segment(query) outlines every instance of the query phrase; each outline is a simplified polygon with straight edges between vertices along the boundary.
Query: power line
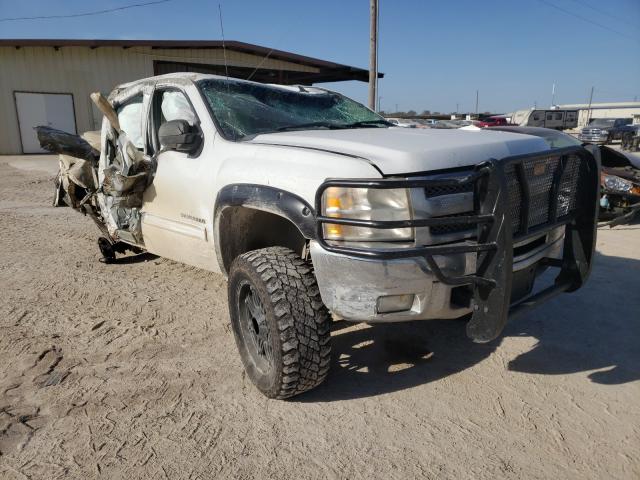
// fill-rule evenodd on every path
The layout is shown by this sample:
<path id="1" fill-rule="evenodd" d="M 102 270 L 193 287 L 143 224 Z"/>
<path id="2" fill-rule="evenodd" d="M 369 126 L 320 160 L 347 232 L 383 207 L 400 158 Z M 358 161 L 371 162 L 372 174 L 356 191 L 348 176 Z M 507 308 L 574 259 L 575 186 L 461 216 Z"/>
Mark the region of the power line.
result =
<path id="1" fill-rule="evenodd" d="M 72 18 L 99 15 L 134 8 L 142 7 L 164 3 L 172 1 L 173 0 L 156 0 L 148 2 L 134 4 L 108 9 L 82 13 L 63 15 L 36 16 L 28 17 L 14 17 L 0 18 L 0 22 L 30 20 L 53 19 Z"/>
<path id="2" fill-rule="evenodd" d="M 627 19 L 610 13 L 602 9 L 593 6 L 586 1 L 572 0 L 574 2 L 580 5 L 585 6 L 599 13 L 607 16 L 615 20 L 623 22 L 635 27 L 638 25 Z"/>
<path id="3" fill-rule="evenodd" d="M 630 38 L 637 41 L 638 39 L 619 31 L 597 22 L 591 20 L 583 16 L 571 11 L 554 4 L 546 0 L 537 0 L 540 2 L 548 6 L 556 9 L 568 15 L 572 16 L 599 27 L 609 31 L 625 37 Z"/>

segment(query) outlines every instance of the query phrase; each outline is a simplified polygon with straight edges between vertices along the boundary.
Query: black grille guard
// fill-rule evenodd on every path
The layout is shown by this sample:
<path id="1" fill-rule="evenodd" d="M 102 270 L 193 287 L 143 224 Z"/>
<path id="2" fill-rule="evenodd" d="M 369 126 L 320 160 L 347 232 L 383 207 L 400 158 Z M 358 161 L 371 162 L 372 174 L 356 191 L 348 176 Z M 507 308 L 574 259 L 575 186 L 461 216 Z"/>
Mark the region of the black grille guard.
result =
<path id="1" fill-rule="evenodd" d="M 515 316 L 562 292 L 571 292 L 581 287 L 589 276 L 595 247 L 599 193 L 600 164 L 585 148 L 577 146 L 536 153 L 509 157 L 499 160 L 491 159 L 476 165 L 472 172 L 463 177 L 356 179 L 330 179 L 323 183 L 316 192 L 316 237 L 321 247 L 330 252 L 368 259 L 422 258 L 430 270 L 440 282 L 451 286 L 469 285 L 473 286 L 472 316 L 467 326 L 467 335 L 476 342 L 488 342 L 500 335 L 509 316 Z M 321 216 L 323 192 L 331 187 L 372 188 L 420 188 L 444 186 L 461 186 L 472 183 L 474 188 L 474 215 L 392 221 L 375 221 Z M 323 223 L 386 229 L 467 224 L 477 226 L 476 240 L 461 243 L 403 248 L 367 248 L 332 244 L 323 239 Z M 552 285 L 511 305 L 511 295 L 514 240 L 520 241 L 565 224 L 565 237 L 562 259 L 542 259 L 546 266 L 559 268 L 559 273 Z M 524 175 L 524 161 L 561 157 L 550 191 L 548 223 L 531 228 L 528 224 L 531 197 Z M 580 174 L 577 186 L 575 209 L 566 216 L 557 218 L 558 192 L 564 167 L 569 156 L 577 156 L 580 160 Z M 508 190 L 505 168 L 512 163 L 522 183 L 521 219 L 522 231 L 515 239 L 512 233 L 511 219 L 508 214 Z M 473 275 L 451 276 L 442 271 L 433 257 L 477 252 L 477 272 Z"/>

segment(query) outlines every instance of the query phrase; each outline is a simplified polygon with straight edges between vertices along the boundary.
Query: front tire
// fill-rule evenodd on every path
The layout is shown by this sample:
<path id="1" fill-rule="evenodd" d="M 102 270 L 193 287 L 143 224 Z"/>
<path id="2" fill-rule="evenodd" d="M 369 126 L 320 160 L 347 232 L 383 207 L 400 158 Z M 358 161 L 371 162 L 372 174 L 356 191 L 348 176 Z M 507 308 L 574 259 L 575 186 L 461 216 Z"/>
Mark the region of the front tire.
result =
<path id="1" fill-rule="evenodd" d="M 326 308 L 322 303 L 312 267 L 291 250 L 283 247 L 270 247 L 242 254 L 233 261 L 229 274 L 228 293 L 231 322 L 237 346 L 247 374 L 256 387 L 267 397 L 282 399 L 298 395 L 321 384 L 328 374 L 330 363 L 330 317 Z"/>

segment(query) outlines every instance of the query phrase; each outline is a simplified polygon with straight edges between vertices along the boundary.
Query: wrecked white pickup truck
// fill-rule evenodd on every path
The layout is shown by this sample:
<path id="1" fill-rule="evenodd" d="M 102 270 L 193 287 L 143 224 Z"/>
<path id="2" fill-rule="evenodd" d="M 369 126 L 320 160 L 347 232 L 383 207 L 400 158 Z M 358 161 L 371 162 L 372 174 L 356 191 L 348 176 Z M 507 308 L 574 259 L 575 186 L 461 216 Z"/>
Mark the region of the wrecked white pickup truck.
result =
<path id="1" fill-rule="evenodd" d="M 330 316 L 352 321 L 383 322 L 453 318 L 470 315 L 466 333 L 476 342 L 487 342 L 500 335 L 508 317 L 559 293 L 577 290 L 586 281 L 593 257 L 599 186 L 599 162 L 581 146 L 553 149 L 541 138 L 522 134 L 480 130 L 426 130 L 397 128 L 365 107 L 341 95 L 314 87 L 269 85 L 208 75 L 185 73 L 150 78 L 120 86 L 108 97 L 92 96 L 104 114 L 99 157 L 89 146 L 83 162 L 62 173 L 65 201 L 93 217 L 104 234 L 99 243 L 106 262 L 127 249 L 147 252 L 227 275 L 229 307 L 236 342 L 249 378 L 267 397 L 286 398 L 311 389 L 324 381 L 330 366 Z M 535 278 L 548 267 L 560 271 L 551 286 L 534 289 Z M 43 131 L 52 151 L 66 152 Z M 88 179 L 73 186 L 80 170 Z"/>

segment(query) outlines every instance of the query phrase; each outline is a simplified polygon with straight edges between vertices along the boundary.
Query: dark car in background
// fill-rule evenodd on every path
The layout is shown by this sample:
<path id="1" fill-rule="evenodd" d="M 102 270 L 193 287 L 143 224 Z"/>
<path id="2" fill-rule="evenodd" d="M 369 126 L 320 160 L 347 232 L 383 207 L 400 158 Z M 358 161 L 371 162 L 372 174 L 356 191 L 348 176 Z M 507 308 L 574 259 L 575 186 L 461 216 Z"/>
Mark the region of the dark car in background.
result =
<path id="1" fill-rule="evenodd" d="M 578 137 L 579 140 L 586 143 L 606 144 L 610 143 L 614 140 L 618 140 L 622 138 L 623 131 L 627 126 L 632 124 L 632 118 L 598 118 L 590 121 L 589 125 L 582 129 Z"/>

